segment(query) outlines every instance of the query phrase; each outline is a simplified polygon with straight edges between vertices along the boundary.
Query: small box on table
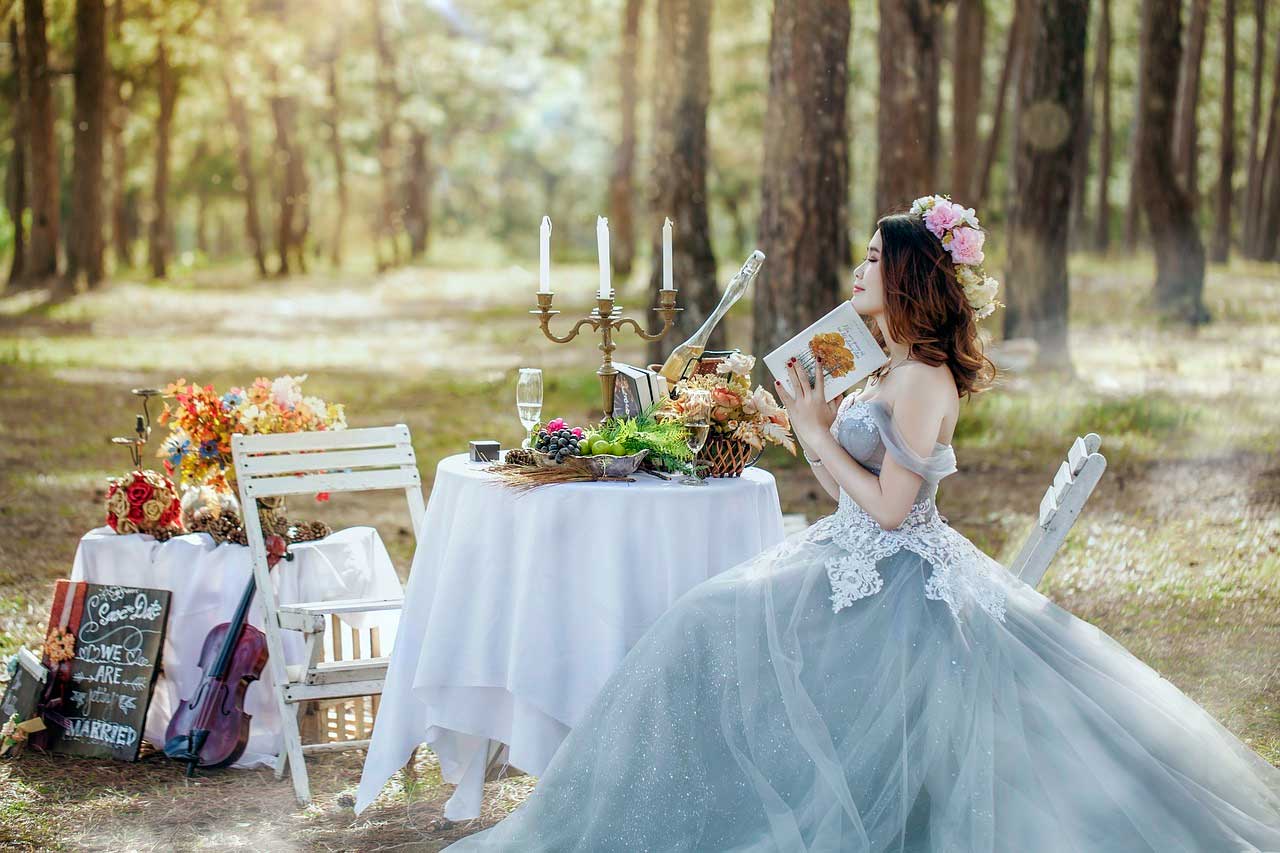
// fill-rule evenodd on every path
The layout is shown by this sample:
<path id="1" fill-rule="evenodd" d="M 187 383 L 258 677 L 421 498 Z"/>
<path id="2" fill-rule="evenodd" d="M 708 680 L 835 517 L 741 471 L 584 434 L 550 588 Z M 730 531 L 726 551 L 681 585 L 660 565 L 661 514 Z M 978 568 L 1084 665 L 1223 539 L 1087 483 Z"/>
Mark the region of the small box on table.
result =
<path id="1" fill-rule="evenodd" d="M 499 462 L 501 447 L 499 442 L 491 440 L 471 440 L 470 444 L 469 457 L 471 462 Z"/>

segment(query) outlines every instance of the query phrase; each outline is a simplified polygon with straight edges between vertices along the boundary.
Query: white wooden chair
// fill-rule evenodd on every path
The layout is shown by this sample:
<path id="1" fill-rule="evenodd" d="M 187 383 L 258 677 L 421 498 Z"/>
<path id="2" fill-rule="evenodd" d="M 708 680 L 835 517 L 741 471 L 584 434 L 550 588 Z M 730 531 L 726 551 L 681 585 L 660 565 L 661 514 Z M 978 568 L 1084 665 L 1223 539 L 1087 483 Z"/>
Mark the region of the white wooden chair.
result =
<path id="1" fill-rule="evenodd" d="M 407 425 L 387 427 L 265 435 L 233 435 L 232 449 L 246 533 L 259 599 L 263 607 L 270 668 L 282 721 L 284 747 L 275 764 L 276 777 L 281 779 L 287 762 L 297 798 L 305 804 L 311 797 L 303 755 L 308 752 L 368 746 L 369 739 L 302 745 L 297 714 L 303 702 L 379 695 L 382 691 L 388 663 L 387 657 L 325 661 L 323 641 L 327 616 L 400 609 L 403 599 L 327 601 L 280 606 L 270 580 L 264 537 L 256 508 L 258 499 L 282 495 L 403 489 L 416 539 L 425 510 L 420 477 Z M 281 632 L 289 630 L 303 633 L 308 663 L 304 666 L 286 666 Z"/>
<path id="2" fill-rule="evenodd" d="M 1037 522 L 1018 554 L 1009 566 L 1010 571 L 1032 587 L 1037 586 L 1106 468 L 1106 458 L 1097 451 L 1102 440 L 1095 432 L 1076 438 L 1040 503 Z"/>

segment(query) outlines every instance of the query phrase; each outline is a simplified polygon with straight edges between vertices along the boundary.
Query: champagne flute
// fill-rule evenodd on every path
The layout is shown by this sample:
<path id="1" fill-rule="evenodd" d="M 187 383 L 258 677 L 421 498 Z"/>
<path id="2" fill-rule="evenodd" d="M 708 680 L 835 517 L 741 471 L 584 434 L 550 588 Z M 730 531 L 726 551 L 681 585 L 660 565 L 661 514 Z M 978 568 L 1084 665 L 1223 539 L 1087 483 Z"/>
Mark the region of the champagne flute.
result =
<path id="1" fill-rule="evenodd" d="M 709 421 L 700 420 L 684 423 L 687 432 L 686 444 L 694 454 L 694 458 L 691 464 L 694 474 L 683 476 L 678 482 L 689 485 L 706 485 L 705 481 L 697 476 L 698 465 L 697 454 L 705 444 L 709 434 L 710 425 Z"/>
<path id="2" fill-rule="evenodd" d="M 516 400 L 519 419 L 527 432 L 521 447 L 527 449 L 531 446 L 532 430 L 540 420 L 543 400 L 543 380 L 541 368 L 520 368 L 516 391 Z"/>

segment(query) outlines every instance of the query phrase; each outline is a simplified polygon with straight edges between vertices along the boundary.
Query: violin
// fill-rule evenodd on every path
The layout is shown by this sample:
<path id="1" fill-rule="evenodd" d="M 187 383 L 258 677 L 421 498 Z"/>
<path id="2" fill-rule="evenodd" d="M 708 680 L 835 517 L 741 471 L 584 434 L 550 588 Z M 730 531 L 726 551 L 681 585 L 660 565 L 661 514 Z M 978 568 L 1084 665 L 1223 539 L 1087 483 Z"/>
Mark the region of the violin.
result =
<path id="1" fill-rule="evenodd" d="M 169 722 L 166 732 L 164 750 L 167 756 L 187 763 L 186 776 L 193 776 L 195 767 L 223 767 L 234 763 L 243 753 L 249 738 L 251 716 L 244 710 L 244 698 L 250 683 L 259 678 L 269 658 L 265 633 L 247 622 L 248 611 L 256 590 L 252 573 L 232 619 L 212 628 L 205 639 L 199 660 L 202 676 L 194 695 L 183 701 Z M 282 558 L 293 558 L 286 552 L 284 540 L 278 536 L 269 536 L 267 543 L 269 569 Z"/>

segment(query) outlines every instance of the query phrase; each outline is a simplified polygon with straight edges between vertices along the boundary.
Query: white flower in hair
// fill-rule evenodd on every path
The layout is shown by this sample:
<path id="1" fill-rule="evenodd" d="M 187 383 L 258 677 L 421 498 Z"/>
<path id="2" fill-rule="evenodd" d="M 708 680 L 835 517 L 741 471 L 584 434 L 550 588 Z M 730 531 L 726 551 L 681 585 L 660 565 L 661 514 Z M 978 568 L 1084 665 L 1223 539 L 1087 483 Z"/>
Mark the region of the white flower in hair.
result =
<path id="1" fill-rule="evenodd" d="M 983 245 L 985 236 L 974 208 L 965 208 L 944 195 L 930 195 L 914 199 L 909 214 L 921 217 L 928 231 L 938 238 L 944 248 L 951 255 L 957 278 L 968 303 L 979 320 L 990 315 L 1000 303 L 995 299 L 999 282 L 985 274 L 982 264 L 984 260 Z"/>

